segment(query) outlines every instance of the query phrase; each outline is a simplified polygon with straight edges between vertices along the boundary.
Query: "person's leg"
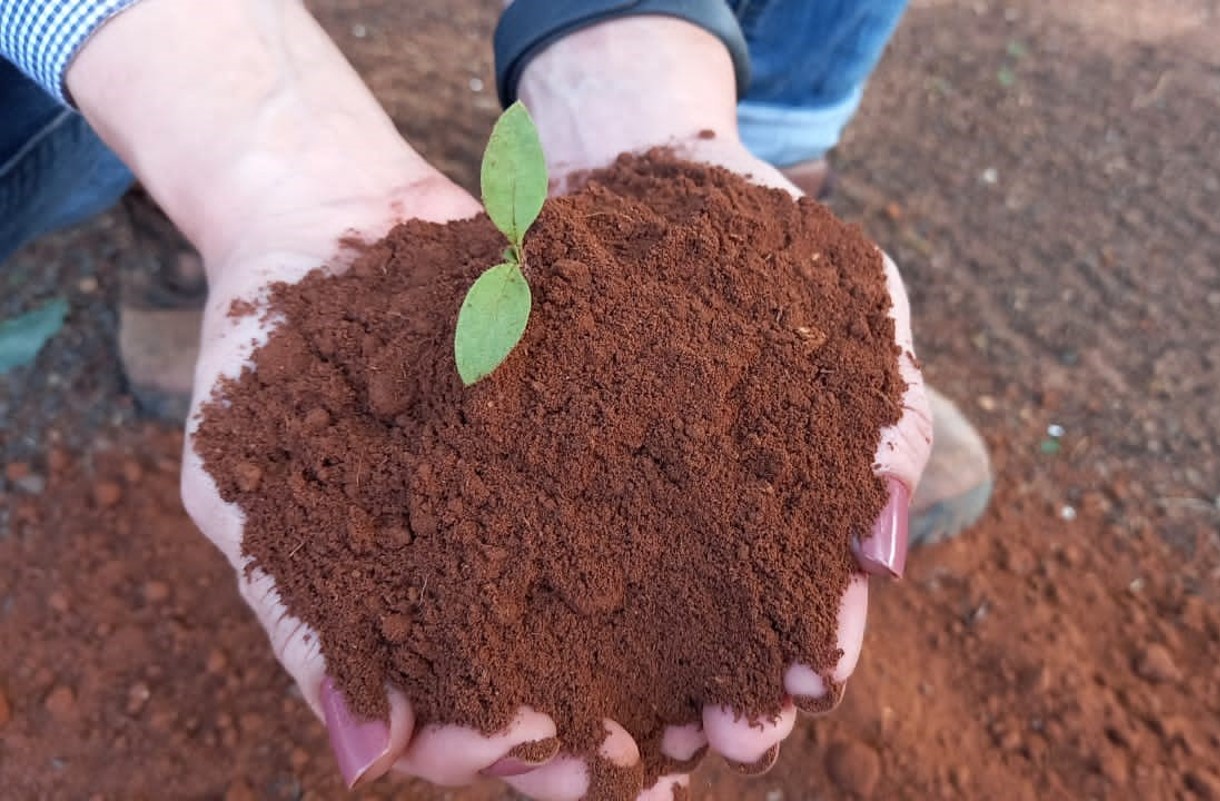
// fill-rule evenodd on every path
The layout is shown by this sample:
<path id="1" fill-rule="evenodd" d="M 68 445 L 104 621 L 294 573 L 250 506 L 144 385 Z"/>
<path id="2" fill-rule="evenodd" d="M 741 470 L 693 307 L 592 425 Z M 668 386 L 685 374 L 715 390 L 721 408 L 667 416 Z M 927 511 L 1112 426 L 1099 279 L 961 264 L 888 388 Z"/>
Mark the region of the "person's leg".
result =
<path id="1" fill-rule="evenodd" d="M 94 133 L 82 116 L 62 106 L 8 62 L 0 58 L 0 264 L 22 246 L 44 234 L 84 221 L 123 200 L 137 247 L 125 252 L 118 266 L 121 289 L 119 351 L 129 389 L 144 413 L 167 420 L 182 421 L 188 408 L 201 313 L 206 287 L 198 257 L 154 204 L 141 193 L 127 193 L 135 181 L 131 173 Z"/>
<path id="2" fill-rule="evenodd" d="M 800 188 L 814 197 L 824 194 L 829 174 L 825 154 L 836 145 L 859 105 L 866 85 L 907 4 L 904 0 L 729 0 L 741 23 L 750 49 L 753 80 L 738 110 L 742 139 L 754 154 L 780 168 Z M 982 438 L 956 406 L 944 396 L 929 387 L 929 398 L 935 427 L 932 456 L 912 500 L 909 535 L 911 544 L 929 543 L 954 536 L 974 522 L 985 511 L 993 485 L 990 461 Z"/>
<path id="3" fill-rule="evenodd" d="M 739 107 L 739 123 L 744 142 L 755 155 L 781 168 L 820 161 L 838 142 L 843 130 L 859 106 L 867 80 L 876 66 L 907 4 L 905 0 L 728 0 L 741 23 L 751 54 L 752 82 Z"/>
<path id="4" fill-rule="evenodd" d="M 0 264 L 24 244 L 44 234 L 84 220 L 114 205 L 134 181 L 130 172 L 98 138 L 81 116 L 63 107 L 6 60 L 0 59 L 0 166 Z"/>

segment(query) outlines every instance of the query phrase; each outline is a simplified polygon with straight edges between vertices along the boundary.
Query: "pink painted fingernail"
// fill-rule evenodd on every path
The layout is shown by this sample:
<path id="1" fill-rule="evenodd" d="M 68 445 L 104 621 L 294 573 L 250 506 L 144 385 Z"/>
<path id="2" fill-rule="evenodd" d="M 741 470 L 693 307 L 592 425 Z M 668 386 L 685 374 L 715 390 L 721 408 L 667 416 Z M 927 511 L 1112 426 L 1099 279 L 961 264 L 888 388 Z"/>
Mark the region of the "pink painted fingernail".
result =
<path id="1" fill-rule="evenodd" d="M 890 477 L 887 481 L 889 492 L 889 499 L 876 522 L 872 534 L 861 542 L 854 543 L 854 551 L 861 568 L 868 574 L 900 578 L 904 572 L 908 541 L 909 510 L 911 498 L 910 492 L 903 482 Z"/>
<path id="2" fill-rule="evenodd" d="M 505 757 L 479 772 L 484 776 L 492 778 L 505 778 L 523 775 L 535 770 L 541 765 L 534 763 L 530 763 L 515 757 Z"/>
<path id="3" fill-rule="evenodd" d="M 324 680 L 321 691 L 321 703 L 331 746 L 348 789 L 353 788 L 373 765 L 387 753 L 390 741 L 389 725 L 383 721 L 363 721 L 358 719 L 347 706 L 342 694 L 329 677 Z"/>
<path id="4" fill-rule="evenodd" d="M 558 754 L 560 743 L 557 738 L 551 738 L 519 744 L 509 751 L 508 754 L 480 772 L 484 776 L 492 778 L 506 778 L 530 773 L 548 762 Z"/>

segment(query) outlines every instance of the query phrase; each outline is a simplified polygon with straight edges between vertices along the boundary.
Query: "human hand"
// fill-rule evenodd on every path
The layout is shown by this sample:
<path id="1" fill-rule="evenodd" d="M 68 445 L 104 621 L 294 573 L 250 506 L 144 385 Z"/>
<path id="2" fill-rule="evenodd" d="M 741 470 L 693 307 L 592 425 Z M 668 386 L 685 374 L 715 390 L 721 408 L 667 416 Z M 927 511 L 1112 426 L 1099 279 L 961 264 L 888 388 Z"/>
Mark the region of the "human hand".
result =
<path id="1" fill-rule="evenodd" d="M 657 17 L 635 17 L 602 24 L 573 34 L 545 50 L 528 65 L 518 91 L 537 122 L 557 192 L 567 191 L 587 171 L 608 166 L 619 153 L 664 145 L 688 160 L 718 165 L 762 184 L 800 195 L 800 191 L 774 167 L 752 156 L 738 139 L 732 66 L 722 45 L 709 34 L 684 22 Z M 705 707 L 701 723 L 671 730 L 666 738 L 672 759 L 706 745 L 747 772 L 763 772 L 776 760 L 780 742 L 792 731 L 798 709 L 818 715 L 835 707 L 860 655 L 867 614 L 868 576 L 901 576 L 906 557 L 908 504 L 931 450 L 931 416 L 912 342 L 909 301 L 895 264 L 883 257 L 900 355 L 900 372 L 907 384 L 900 422 L 884 430 L 875 457 L 875 471 L 890 487 L 890 499 L 875 525 L 874 535 L 855 545 L 860 572 L 843 595 L 839 615 L 838 646 L 843 653 L 827 679 L 808 665 L 791 665 L 782 679 L 789 699 L 778 718 L 765 721 L 738 719 L 731 708 Z M 685 775 L 664 776 L 644 797 L 668 798 L 672 785 L 688 783 Z M 546 768 L 513 783 L 524 790 L 546 774 Z"/>
<path id="2" fill-rule="evenodd" d="M 362 83 L 299 3 L 288 0 L 147 0 L 107 24 L 83 49 L 68 76 L 70 90 L 88 119 L 136 174 L 203 256 L 209 284 L 189 435 L 198 427 L 198 412 L 223 377 L 236 377 L 274 327 L 259 315 L 230 316 L 233 301 L 257 301 L 271 282 L 295 282 L 320 265 L 343 269 L 339 239 L 377 240 L 396 222 L 415 218 L 440 223 L 478 214 L 480 204 L 430 167 L 406 145 Z M 242 552 L 243 516 L 239 508 L 224 501 L 188 435 L 182 474 L 182 497 L 194 521 L 235 567 L 239 589 L 268 634 L 273 649 L 314 712 L 326 723 L 343 777 L 350 786 L 396 770 L 444 785 L 467 784 L 479 776 L 518 775 L 538 766 L 507 755 L 516 745 L 553 738 L 557 728 L 549 717 L 524 707 L 506 729 L 489 736 L 469 728 L 421 724 L 404 694 L 388 686 L 388 720 L 358 721 L 330 679 L 318 636 L 287 611 L 271 578 L 258 569 L 249 572 Z M 585 781 L 579 764 L 555 769 L 535 784 L 538 794 L 549 798 Z M 601 750 L 612 761 L 639 759 L 629 738 L 615 732 Z"/>

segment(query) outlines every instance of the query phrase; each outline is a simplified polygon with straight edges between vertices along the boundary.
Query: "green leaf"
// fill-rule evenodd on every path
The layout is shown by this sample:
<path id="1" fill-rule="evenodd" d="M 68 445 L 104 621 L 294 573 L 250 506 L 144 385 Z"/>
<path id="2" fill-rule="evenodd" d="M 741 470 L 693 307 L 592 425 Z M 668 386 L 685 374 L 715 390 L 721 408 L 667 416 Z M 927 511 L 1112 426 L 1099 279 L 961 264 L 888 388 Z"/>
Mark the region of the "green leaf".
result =
<path id="1" fill-rule="evenodd" d="M 460 377 L 468 387 L 494 371 L 506 358 L 521 339 L 530 314 L 531 304 L 531 292 L 519 266 L 510 262 L 489 268 L 474 283 L 468 291 L 459 312 L 454 343 L 455 359 Z"/>
<path id="2" fill-rule="evenodd" d="M 520 246 L 527 230 L 537 217 L 546 198 L 548 183 L 545 160 L 537 130 L 525 106 L 517 101 L 502 114 L 494 126 L 484 154 L 481 169 L 481 183 L 483 204 L 492 222 L 514 245 Z"/>
<path id="3" fill-rule="evenodd" d="M 62 298 L 57 298 L 14 318 L 0 322 L 0 375 L 14 368 L 28 365 L 33 361 L 46 343 L 61 329 L 68 311 L 68 303 Z"/>

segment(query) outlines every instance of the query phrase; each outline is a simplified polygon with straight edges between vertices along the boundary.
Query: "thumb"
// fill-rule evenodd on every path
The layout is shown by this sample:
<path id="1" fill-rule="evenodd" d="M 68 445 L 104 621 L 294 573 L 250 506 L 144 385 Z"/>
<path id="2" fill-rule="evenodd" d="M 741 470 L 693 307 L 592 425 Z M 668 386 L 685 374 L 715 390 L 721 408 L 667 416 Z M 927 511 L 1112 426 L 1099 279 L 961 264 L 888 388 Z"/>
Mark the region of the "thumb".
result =
<path id="1" fill-rule="evenodd" d="M 895 323 L 896 343 L 899 348 L 899 371 L 907 387 L 902 399 L 903 414 L 896 424 L 883 430 L 874 462 L 874 472 L 887 483 L 889 497 L 870 535 L 855 544 L 856 557 L 862 569 L 871 574 L 898 577 L 903 574 L 907 550 L 909 509 L 912 496 L 931 452 L 932 440 L 932 421 L 921 370 L 914 351 L 909 301 L 897 267 L 888 255 L 883 254 L 885 274 L 893 303 L 891 316 Z"/>

